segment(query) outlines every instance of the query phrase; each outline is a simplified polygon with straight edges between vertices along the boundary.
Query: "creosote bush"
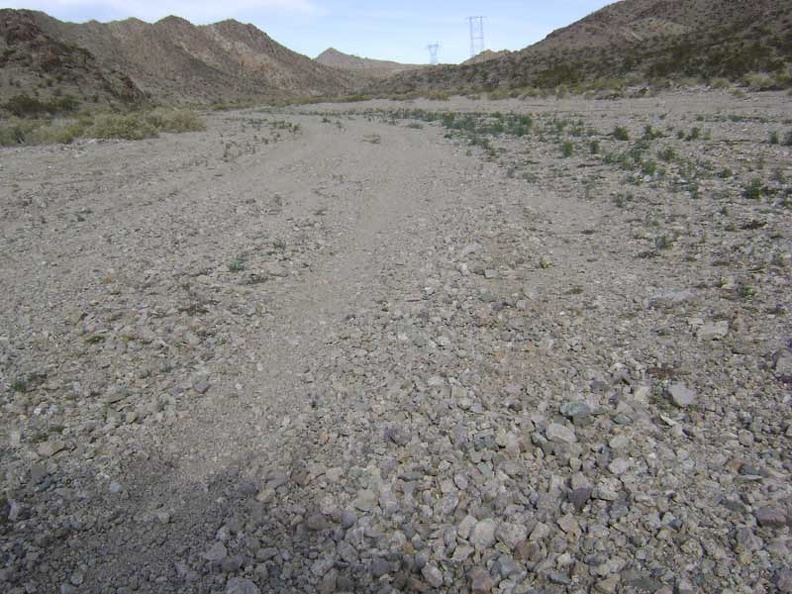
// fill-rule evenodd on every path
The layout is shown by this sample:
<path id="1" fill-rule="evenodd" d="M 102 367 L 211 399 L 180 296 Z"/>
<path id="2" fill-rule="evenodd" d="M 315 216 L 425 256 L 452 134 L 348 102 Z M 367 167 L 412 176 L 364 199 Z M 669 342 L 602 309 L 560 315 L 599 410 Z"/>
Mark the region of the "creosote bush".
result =
<path id="1" fill-rule="evenodd" d="M 204 130 L 205 125 L 198 115 L 188 110 L 158 108 L 147 112 L 113 113 L 82 113 L 75 117 L 30 119 L 14 117 L 0 124 L 0 146 L 12 146 L 42 144 L 69 143 L 78 138 L 116 139 L 133 140 L 156 137 L 162 132 L 177 133 Z"/>

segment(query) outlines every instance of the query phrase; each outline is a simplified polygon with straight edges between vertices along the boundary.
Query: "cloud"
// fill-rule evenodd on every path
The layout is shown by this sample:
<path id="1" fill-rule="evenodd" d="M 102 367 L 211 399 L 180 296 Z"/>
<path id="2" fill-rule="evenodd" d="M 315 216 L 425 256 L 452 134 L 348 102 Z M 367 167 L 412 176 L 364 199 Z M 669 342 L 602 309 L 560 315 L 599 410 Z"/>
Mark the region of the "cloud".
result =
<path id="1" fill-rule="evenodd" d="M 177 15 L 199 24 L 252 15 L 264 17 L 268 15 L 278 15 L 315 16 L 321 12 L 318 6 L 311 0 L 226 0 L 222 2 L 192 2 L 188 0 L 159 1 L 155 0 L 110 0 L 103 2 L 92 0 L 29 0 L 25 2 L 11 2 L 9 8 L 26 8 L 43 11 L 55 17 L 70 20 L 88 20 L 94 18 L 99 20 L 118 19 L 133 17 L 152 22 L 169 15 Z"/>

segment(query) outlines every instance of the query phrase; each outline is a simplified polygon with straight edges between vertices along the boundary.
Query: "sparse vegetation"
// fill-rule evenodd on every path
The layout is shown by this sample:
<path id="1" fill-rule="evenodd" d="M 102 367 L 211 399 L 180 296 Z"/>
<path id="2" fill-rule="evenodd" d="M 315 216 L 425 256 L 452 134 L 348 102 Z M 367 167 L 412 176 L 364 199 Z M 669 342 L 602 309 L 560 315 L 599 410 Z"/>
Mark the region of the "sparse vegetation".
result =
<path id="1" fill-rule="evenodd" d="M 156 109 L 145 112 L 117 113 L 81 113 L 77 116 L 40 119 L 12 118 L 0 124 L 0 145 L 7 146 L 38 144 L 69 143 L 78 138 L 115 139 L 134 140 L 155 137 L 162 133 L 178 133 L 204 130 L 204 123 L 195 112 L 189 110 L 171 109 Z"/>
<path id="2" fill-rule="evenodd" d="M 621 141 L 628 141 L 630 137 L 629 132 L 626 127 L 622 126 L 616 126 L 612 134 L 615 139 Z"/>

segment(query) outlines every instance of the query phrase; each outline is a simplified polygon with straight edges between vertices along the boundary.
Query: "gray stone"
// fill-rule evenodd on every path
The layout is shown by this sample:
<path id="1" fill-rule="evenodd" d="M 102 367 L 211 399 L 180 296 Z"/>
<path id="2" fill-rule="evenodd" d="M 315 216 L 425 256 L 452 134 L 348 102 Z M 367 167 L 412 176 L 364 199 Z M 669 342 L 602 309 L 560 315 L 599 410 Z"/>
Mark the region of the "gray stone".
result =
<path id="1" fill-rule="evenodd" d="M 210 386 L 209 381 L 202 379 L 197 381 L 193 384 L 193 388 L 197 393 L 201 394 L 205 394 L 208 390 Z"/>
<path id="2" fill-rule="evenodd" d="M 500 524 L 496 532 L 497 539 L 512 550 L 521 542 L 526 540 L 528 533 L 527 528 L 524 524 L 508 523 L 505 522 Z"/>
<path id="3" fill-rule="evenodd" d="M 482 567 L 474 567 L 470 573 L 471 591 L 475 594 L 485 594 L 491 591 L 495 585 L 495 581 L 487 570 Z"/>
<path id="4" fill-rule="evenodd" d="M 345 510 L 342 514 L 341 519 L 341 524 L 344 529 L 349 529 L 353 527 L 357 521 L 357 514 L 353 511 L 349 510 Z"/>
<path id="5" fill-rule="evenodd" d="M 696 403 L 697 398 L 695 390 L 690 389 L 683 383 L 679 382 L 671 385 L 668 390 L 669 395 L 674 405 L 680 408 L 685 408 L 691 406 Z"/>
<path id="6" fill-rule="evenodd" d="M 712 323 L 712 322 L 706 323 L 699 328 L 697 332 L 697 338 L 700 340 L 719 340 L 725 338 L 729 331 L 729 325 L 728 321 L 725 320 Z"/>
<path id="7" fill-rule="evenodd" d="M 588 487 L 582 487 L 572 490 L 569 494 L 569 500 L 577 512 L 580 513 L 591 497 L 592 493 L 592 488 Z"/>
<path id="8" fill-rule="evenodd" d="M 208 551 L 204 552 L 202 556 L 205 560 L 212 562 L 223 561 L 227 556 L 227 550 L 225 546 L 222 542 L 215 542 Z"/>
<path id="9" fill-rule="evenodd" d="M 584 423 L 590 419 L 592 412 L 588 404 L 581 401 L 571 401 L 563 404 L 560 408 L 561 414 L 567 418 L 571 419 L 574 423 L 579 424 Z"/>
<path id="10" fill-rule="evenodd" d="M 249 579 L 237 577 L 230 578 L 227 583 L 225 593 L 228 594 L 261 594 L 260 589 Z"/>
<path id="11" fill-rule="evenodd" d="M 781 528 L 787 525 L 789 522 L 786 511 L 781 505 L 768 505 L 760 508 L 755 512 L 755 516 L 758 523 L 762 527 Z"/>
<path id="12" fill-rule="evenodd" d="M 495 541 L 495 533 L 497 526 L 496 522 L 492 518 L 479 521 L 474 527 L 471 532 L 469 540 L 472 545 L 478 550 L 485 549 L 491 546 Z"/>
<path id="13" fill-rule="evenodd" d="M 775 579 L 775 583 L 779 593 L 784 594 L 792 594 L 792 568 L 785 568 L 778 571 Z"/>
<path id="14" fill-rule="evenodd" d="M 443 585 L 444 581 L 442 573 L 436 565 L 428 564 L 422 569 L 421 574 L 423 577 L 432 587 L 437 588 L 441 587 Z"/>
<path id="15" fill-rule="evenodd" d="M 467 515 L 466 517 L 461 520 L 457 528 L 458 535 L 463 539 L 467 540 L 477 523 L 477 519 L 471 515 Z"/>
<path id="16" fill-rule="evenodd" d="M 384 559 L 378 558 L 373 561 L 371 565 L 370 570 L 371 574 L 377 579 L 390 572 L 391 568 L 389 563 Z"/>
<path id="17" fill-rule="evenodd" d="M 306 525 L 309 530 L 316 531 L 321 531 L 328 530 L 332 526 L 330 522 L 320 513 L 316 513 L 309 516 L 306 521 Z"/>
<path id="18" fill-rule="evenodd" d="M 559 443 L 571 444 L 577 442 L 577 438 L 574 430 L 564 425 L 556 423 L 550 423 L 546 430 L 546 436 L 549 441 Z"/>

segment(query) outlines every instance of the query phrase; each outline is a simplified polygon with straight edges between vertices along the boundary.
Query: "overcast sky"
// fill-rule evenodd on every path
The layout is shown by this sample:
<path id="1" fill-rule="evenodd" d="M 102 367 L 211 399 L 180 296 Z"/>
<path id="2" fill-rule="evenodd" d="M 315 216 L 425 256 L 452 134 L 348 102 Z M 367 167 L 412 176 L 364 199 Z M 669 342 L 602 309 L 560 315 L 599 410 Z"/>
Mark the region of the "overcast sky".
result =
<path id="1" fill-rule="evenodd" d="M 438 56 L 443 63 L 457 63 L 470 57 L 470 29 L 467 16 L 484 16 L 484 40 L 486 48 L 517 50 L 540 40 L 553 30 L 571 23 L 612 2 L 614 0 L 467 0 L 430 2 L 413 0 L 389 3 L 365 2 L 361 0 L 230 0 L 206 2 L 183 0 L 111 0 L 103 2 L 92 0 L 27 0 L 19 3 L 12 0 L 5 7 L 41 10 L 61 20 L 79 22 L 95 19 L 101 21 L 119 20 L 132 16 L 151 22 L 172 14 L 185 18 L 196 24 L 205 24 L 231 18 L 252 23 L 289 48 L 314 58 L 328 47 L 364 57 L 393 60 L 405 63 L 425 63 L 429 61 L 428 44 L 440 44 Z"/>

